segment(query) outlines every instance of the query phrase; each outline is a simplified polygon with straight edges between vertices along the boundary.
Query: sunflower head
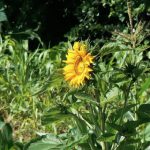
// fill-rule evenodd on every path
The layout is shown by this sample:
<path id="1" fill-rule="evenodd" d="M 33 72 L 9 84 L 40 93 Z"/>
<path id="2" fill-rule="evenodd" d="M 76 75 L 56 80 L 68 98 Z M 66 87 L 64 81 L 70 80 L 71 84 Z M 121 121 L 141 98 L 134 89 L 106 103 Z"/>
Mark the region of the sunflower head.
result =
<path id="1" fill-rule="evenodd" d="M 87 52 L 87 45 L 81 42 L 75 42 L 72 49 L 68 49 L 68 54 L 66 56 L 67 59 L 64 61 L 66 64 L 66 65 L 63 69 L 66 82 L 67 81 L 68 81 L 70 86 L 73 87 L 78 88 L 79 86 L 84 84 L 85 80 L 90 78 L 90 73 L 92 70 L 90 66 L 93 62 L 93 58 L 94 58 L 91 54 Z"/>

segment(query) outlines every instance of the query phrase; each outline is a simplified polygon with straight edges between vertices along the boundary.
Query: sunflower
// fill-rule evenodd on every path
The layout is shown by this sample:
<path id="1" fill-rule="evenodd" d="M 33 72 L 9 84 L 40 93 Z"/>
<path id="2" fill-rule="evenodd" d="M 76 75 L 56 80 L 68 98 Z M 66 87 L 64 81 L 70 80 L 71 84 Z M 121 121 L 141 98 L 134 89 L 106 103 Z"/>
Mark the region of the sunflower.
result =
<path id="1" fill-rule="evenodd" d="M 92 70 L 90 66 L 93 62 L 93 58 L 94 58 L 91 54 L 87 52 L 87 45 L 86 45 L 83 43 L 79 42 L 75 42 L 72 49 L 68 49 L 68 54 L 66 56 L 67 60 L 63 61 L 67 64 L 66 65 L 63 69 L 66 82 L 67 81 L 68 81 L 70 86 L 73 87 L 78 88 L 79 86 L 84 84 L 85 80 L 86 79 L 90 79 L 90 72 L 92 72 Z"/>

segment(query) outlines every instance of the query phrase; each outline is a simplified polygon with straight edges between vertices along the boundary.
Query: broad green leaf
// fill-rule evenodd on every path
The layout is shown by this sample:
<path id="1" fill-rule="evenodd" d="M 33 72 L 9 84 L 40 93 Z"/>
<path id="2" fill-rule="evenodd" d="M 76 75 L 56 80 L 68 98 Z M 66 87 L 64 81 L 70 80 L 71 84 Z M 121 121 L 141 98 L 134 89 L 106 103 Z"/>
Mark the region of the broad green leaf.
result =
<path id="1" fill-rule="evenodd" d="M 122 82 L 126 82 L 128 78 L 122 73 L 115 73 L 111 78 L 111 80 L 110 78 L 111 82 L 116 83 Z"/>
<path id="2" fill-rule="evenodd" d="M 121 44 L 123 43 L 117 42 L 119 43 L 115 42 L 110 42 L 106 44 L 101 48 L 101 55 L 104 56 L 108 54 L 120 51 L 120 52 L 123 51 L 129 51 L 131 48 L 129 46 Z"/>
<path id="3" fill-rule="evenodd" d="M 118 125 L 114 123 L 107 123 L 109 126 L 118 131 L 120 131 L 122 127 L 120 126 L 122 125 Z"/>
<path id="4" fill-rule="evenodd" d="M 130 121 L 126 122 L 126 123 L 122 125 L 121 130 L 119 131 L 121 135 L 126 136 L 128 136 L 136 134 L 136 127 L 138 127 L 140 125 L 138 121 Z"/>
<path id="5" fill-rule="evenodd" d="M 66 108 L 62 109 L 55 107 L 57 108 L 52 108 L 48 111 L 46 112 L 42 118 L 42 123 L 45 124 L 52 123 L 57 121 L 61 121 L 67 118 L 70 118 L 74 116 L 70 113 L 68 111 Z"/>
<path id="6" fill-rule="evenodd" d="M 145 150 L 149 150 L 150 148 L 150 141 L 144 141 L 144 143 L 142 143 L 142 148 Z"/>
<path id="7" fill-rule="evenodd" d="M 150 104 L 143 104 L 141 105 L 140 105 L 139 109 L 137 111 L 138 119 L 140 123 L 145 123 L 150 122 Z"/>
<path id="8" fill-rule="evenodd" d="M 63 145 L 66 143 L 63 143 L 63 141 L 55 136 L 50 134 L 45 138 L 44 138 L 41 140 L 34 143 L 31 143 L 28 148 L 27 150 L 63 150 Z"/>
<path id="9" fill-rule="evenodd" d="M 4 6 L 2 2 L 0 2 L 0 22 L 3 21 L 7 21 L 7 19 L 6 15 L 4 11 Z"/>
<path id="10" fill-rule="evenodd" d="M 140 133 L 141 136 L 143 140 L 147 141 L 148 142 L 149 141 L 150 143 L 150 124 L 146 124 L 148 125 L 144 126 L 144 128 Z"/>
<path id="11" fill-rule="evenodd" d="M 136 147 L 134 145 L 130 144 L 122 143 L 124 144 L 119 145 L 116 150 L 136 150 Z"/>
<path id="12" fill-rule="evenodd" d="M 66 149 L 68 150 L 72 150 L 74 146 L 80 144 L 80 143 L 84 143 L 88 138 L 88 135 L 86 135 L 82 136 L 75 140 L 76 139 L 72 139 L 71 141 L 67 139 L 67 137 L 64 139 L 61 138 L 61 135 L 57 136 L 56 136 L 52 134 L 49 134 L 45 137 L 47 138 L 42 138 L 41 140 L 31 143 L 30 144 L 27 149 L 28 150 L 66 150 Z"/>
<path id="13" fill-rule="evenodd" d="M 138 93 L 139 96 L 150 87 L 150 78 L 147 78 L 145 82 L 142 84 L 141 89 Z"/>
<path id="14" fill-rule="evenodd" d="M 3 122 L 1 118 L 0 121 L 0 150 L 5 150 L 6 148 L 6 150 L 12 147 L 13 145 L 12 130 L 11 126 L 10 125 L 10 124 Z"/>
<path id="15" fill-rule="evenodd" d="M 138 139 L 134 138 L 136 139 L 128 137 L 126 138 L 120 143 L 119 144 L 118 148 L 116 149 L 119 150 L 123 150 L 121 149 L 126 150 L 126 149 L 133 150 L 137 150 L 135 146 L 136 145 L 140 142 L 140 139 Z"/>
<path id="16" fill-rule="evenodd" d="M 76 145 L 78 145 L 86 142 L 89 136 L 87 135 L 83 135 L 85 136 L 79 137 L 80 138 L 76 140 L 67 144 L 66 149 L 68 149 L 72 150 L 72 148 Z"/>
<path id="17" fill-rule="evenodd" d="M 136 127 L 138 127 L 140 125 L 138 121 L 129 121 L 123 124 L 124 125 L 119 125 L 112 123 L 108 123 L 108 125 L 112 127 L 114 129 L 120 132 L 119 133 L 119 134 L 125 136 L 130 136 L 135 134 L 136 132 Z"/>
<path id="18" fill-rule="evenodd" d="M 132 108 L 136 106 L 136 104 L 130 104 L 132 105 L 128 105 L 125 109 L 121 108 L 117 109 L 113 112 L 111 113 L 109 117 L 112 121 L 116 121 L 123 115 L 127 112 L 131 110 Z M 122 115 L 122 113 L 123 113 L 123 114 Z"/>
<path id="19" fill-rule="evenodd" d="M 75 96 L 75 97 L 88 103 L 98 106 L 99 105 L 98 102 L 97 103 L 93 97 L 89 95 L 84 93 L 79 93 L 79 92 L 73 95 Z"/>
<path id="20" fill-rule="evenodd" d="M 110 133 L 106 133 L 102 135 L 96 140 L 100 141 L 111 142 L 115 139 L 115 134 Z"/>

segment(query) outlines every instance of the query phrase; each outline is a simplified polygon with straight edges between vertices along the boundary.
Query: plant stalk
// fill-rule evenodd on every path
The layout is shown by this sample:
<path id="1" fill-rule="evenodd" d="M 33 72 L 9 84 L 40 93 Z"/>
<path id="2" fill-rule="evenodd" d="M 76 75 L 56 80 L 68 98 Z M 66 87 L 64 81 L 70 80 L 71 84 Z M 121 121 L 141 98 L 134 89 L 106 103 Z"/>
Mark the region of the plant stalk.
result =
<path id="1" fill-rule="evenodd" d="M 130 25 L 131 34 L 133 34 L 133 24 L 132 15 L 131 2 L 130 0 L 127 0 L 127 3 L 128 13 Z"/>
<path id="2" fill-rule="evenodd" d="M 105 112 L 102 110 L 101 105 L 98 107 L 101 119 L 101 126 L 100 127 L 103 135 L 105 132 Z M 107 142 L 103 142 L 101 143 L 102 149 L 103 150 L 109 150 L 108 143 Z M 99 104 L 100 104 L 100 97 L 99 90 L 96 90 L 96 99 Z M 104 108 L 104 110 L 105 110 L 105 109 Z"/>

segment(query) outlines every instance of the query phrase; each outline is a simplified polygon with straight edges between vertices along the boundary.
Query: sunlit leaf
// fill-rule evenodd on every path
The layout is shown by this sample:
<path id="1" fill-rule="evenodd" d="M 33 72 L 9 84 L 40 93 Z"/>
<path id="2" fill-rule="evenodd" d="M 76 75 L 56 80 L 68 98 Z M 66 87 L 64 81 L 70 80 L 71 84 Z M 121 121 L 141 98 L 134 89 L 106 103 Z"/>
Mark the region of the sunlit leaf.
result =
<path id="1" fill-rule="evenodd" d="M 79 93 L 79 92 L 75 94 L 75 97 L 84 101 L 91 104 L 99 106 L 97 105 L 99 105 L 98 102 L 96 102 L 94 98 L 93 99 L 90 95 L 83 93 Z"/>

